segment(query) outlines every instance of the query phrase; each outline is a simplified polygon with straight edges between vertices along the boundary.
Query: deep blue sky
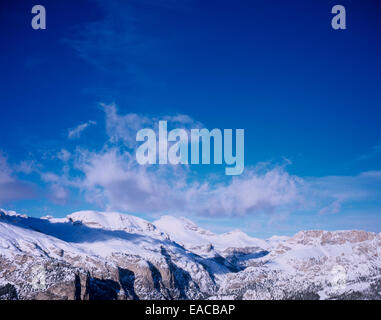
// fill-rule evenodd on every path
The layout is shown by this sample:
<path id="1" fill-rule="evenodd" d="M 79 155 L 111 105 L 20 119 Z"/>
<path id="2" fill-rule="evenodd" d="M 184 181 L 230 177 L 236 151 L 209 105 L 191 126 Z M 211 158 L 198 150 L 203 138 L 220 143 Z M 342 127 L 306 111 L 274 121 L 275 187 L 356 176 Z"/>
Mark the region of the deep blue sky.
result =
<path id="1" fill-rule="evenodd" d="M 104 123 L 104 114 L 98 102 L 117 104 L 120 115 L 132 112 L 149 115 L 186 114 L 210 128 L 245 128 L 245 165 L 250 166 L 262 162 L 284 163 L 284 157 L 292 162 L 286 171 L 306 180 L 334 176 L 355 177 L 365 172 L 381 170 L 381 32 L 381 6 L 378 0 L 348 1 L 274 1 L 199 1 L 195 0 L 177 1 L 93 1 L 87 0 L 67 1 L 3 1 L 0 5 L 1 42 L 0 79 L 0 150 L 6 155 L 9 166 L 15 166 L 22 161 L 44 162 L 46 155 L 61 148 L 73 150 L 78 146 L 100 151 L 107 136 L 99 124 Z M 254 234 L 291 233 L 301 228 L 366 228 L 381 232 L 380 197 L 374 196 L 359 203 L 343 206 L 339 212 L 328 216 L 309 213 L 296 213 L 285 219 L 284 225 L 268 226 L 271 215 L 258 215 L 220 222 L 221 227 L 256 225 L 258 230 L 244 230 Z M 15 170 L 14 177 L 35 183 L 39 197 L 30 200 L 4 201 L 1 206 L 25 211 L 33 215 L 51 213 L 61 215 L 77 209 L 98 208 L 96 204 L 82 201 L 56 204 L 48 199 L 45 183 L 34 173 L 26 175 Z M 46 5 L 48 29 L 39 31 L 31 29 L 31 7 L 36 4 Z M 347 30 L 331 29 L 331 7 L 336 4 L 344 5 L 347 12 Z M 86 131 L 81 140 L 67 140 L 67 130 L 90 120 L 97 121 L 96 129 Z M 361 188 L 381 196 L 380 182 L 366 182 Z M 44 170 L 53 171 L 57 169 L 53 163 L 44 164 Z M 215 225 L 211 218 L 196 218 L 208 225 Z"/>

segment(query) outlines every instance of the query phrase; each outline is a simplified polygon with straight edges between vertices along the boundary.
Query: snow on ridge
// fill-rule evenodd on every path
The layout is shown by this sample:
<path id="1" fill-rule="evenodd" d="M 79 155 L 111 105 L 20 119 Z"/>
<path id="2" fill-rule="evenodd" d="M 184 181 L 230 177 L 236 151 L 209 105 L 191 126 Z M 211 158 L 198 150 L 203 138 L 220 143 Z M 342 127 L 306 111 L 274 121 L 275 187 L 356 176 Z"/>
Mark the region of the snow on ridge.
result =
<path id="1" fill-rule="evenodd" d="M 20 214 L 15 211 L 11 210 L 5 210 L 0 208 L 0 216 L 4 216 L 15 217 L 20 217 L 27 218 L 27 215 L 23 214 Z"/>
<path id="2" fill-rule="evenodd" d="M 380 280 L 381 234 L 355 230 L 333 231 L 309 230 L 299 232 L 292 237 L 274 236 L 266 240 L 253 238 L 238 229 L 222 234 L 216 234 L 199 227 L 187 218 L 164 216 L 152 223 L 138 217 L 115 212 L 81 211 L 73 213 L 64 218 L 54 218 L 49 216 L 41 218 L 28 217 L 12 211 L 0 210 L 0 257 L 12 262 L 17 261 L 16 256 L 35 257 L 37 261 L 53 259 L 65 261 L 73 266 L 84 268 L 88 270 L 97 270 L 104 263 L 108 270 L 109 262 L 118 265 L 131 258 L 129 263 L 134 264 L 134 271 L 145 275 L 151 263 L 155 266 L 167 268 L 167 259 L 187 272 L 203 286 L 210 289 L 214 286 L 207 276 L 211 273 L 219 286 L 218 293 L 226 296 L 237 293 L 237 288 L 245 288 L 245 298 L 286 298 L 284 290 L 290 293 L 310 293 L 310 290 L 319 290 L 320 298 L 335 296 L 337 288 L 335 280 L 337 275 L 344 276 L 348 290 L 369 286 L 375 277 Z M 186 249 L 163 237 L 166 231 L 172 240 L 183 245 Z M 102 279 L 111 276 L 102 271 Z M 145 292 L 153 290 L 142 287 Z"/>
<path id="3" fill-rule="evenodd" d="M 150 223 L 140 218 L 115 214 L 107 218 L 105 213 L 84 212 L 76 213 L 65 218 L 57 219 L 50 217 L 38 218 L 16 215 L 12 211 L 9 215 L 1 211 L 0 216 L 0 253 L 6 256 L 23 252 L 34 254 L 46 255 L 54 257 L 62 253 L 87 257 L 101 257 L 106 258 L 115 253 L 125 253 L 138 255 L 144 258 L 160 257 L 160 246 L 167 246 L 181 254 L 183 250 L 167 240 L 168 236 L 159 232 L 151 234 Z M 127 227 L 134 227 L 136 232 L 128 232 Z M 139 233 L 138 227 L 147 227 Z M 98 227 L 100 222 L 106 226 Z"/>
<path id="4" fill-rule="evenodd" d="M 60 224 L 73 225 L 83 225 L 92 229 L 101 229 L 113 231 L 124 231 L 131 234 L 137 234 L 162 241 L 163 240 L 172 240 L 189 249 L 199 247 L 212 245 L 217 250 L 221 251 L 231 248 L 257 247 L 266 250 L 274 249 L 279 246 L 286 245 L 295 248 L 300 245 L 320 247 L 321 245 L 353 243 L 381 238 L 381 234 L 377 234 L 364 231 L 352 230 L 329 231 L 313 230 L 300 231 L 291 237 L 281 236 L 274 236 L 266 240 L 255 238 L 248 235 L 240 230 L 233 230 L 229 232 L 221 234 L 216 234 L 200 227 L 185 217 L 163 216 L 152 223 L 136 216 L 115 212 L 105 212 L 85 210 L 72 213 L 64 218 L 54 218 L 50 216 L 39 218 L 28 218 L 28 216 L 19 214 L 14 211 L 0 209 L 0 217 L 9 217 L 16 221 L 19 220 L 23 223 L 31 224 L 32 227 L 48 234 L 71 232 L 70 229 L 66 229 L 61 232 L 57 226 Z M 60 237 L 65 239 L 74 237 L 74 233 L 72 236 Z M 82 234 L 81 239 L 86 238 L 87 234 Z M 44 225 L 44 221 L 52 223 Z M 89 235 L 94 236 L 94 233 L 90 232 Z"/>
<path id="5" fill-rule="evenodd" d="M 144 230 L 150 223 L 138 217 L 120 213 L 116 212 L 110 212 L 88 211 L 84 210 L 82 211 L 75 212 L 67 216 L 68 220 L 74 222 L 80 222 L 86 225 L 91 226 L 95 228 L 101 228 L 113 230 L 135 229 Z"/>
<path id="6" fill-rule="evenodd" d="M 163 216 L 153 223 L 170 235 L 171 239 L 189 248 L 211 244 L 217 249 L 222 250 L 234 247 L 260 247 L 264 249 L 268 247 L 268 246 L 265 240 L 254 238 L 239 230 L 235 230 L 222 234 L 216 234 L 210 231 L 201 228 L 188 219 L 182 217 L 178 218 L 171 216 Z"/>
<path id="7" fill-rule="evenodd" d="M 275 235 L 267 239 L 268 242 L 280 242 L 288 240 L 291 237 L 287 236 L 283 236 Z"/>
<path id="8" fill-rule="evenodd" d="M 179 228 L 188 230 L 192 231 L 196 231 L 198 233 L 212 236 L 216 235 L 214 233 L 208 230 L 202 228 L 197 225 L 192 221 L 187 218 L 183 217 L 178 217 L 166 215 L 162 216 L 157 220 L 153 223 L 158 226 L 164 227 L 167 229 L 174 229 L 177 227 L 181 227 Z"/>
<path id="9" fill-rule="evenodd" d="M 293 242 L 300 243 L 306 245 L 328 245 L 350 243 L 358 243 L 370 240 L 374 240 L 377 236 L 376 233 L 359 230 L 341 230 L 335 231 L 313 230 L 303 230 L 305 231 L 300 231 L 286 241 L 291 243 Z"/>
<path id="10" fill-rule="evenodd" d="M 30 228 L 26 228 L 24 225 L 11 224 L 0 221 L 0 254 L 9 255 L 10 253 L 27 252 L 35 255 L 37 251 L 41 255 L 45 255 L 48 253 L 56 258 L 61 249 L 63 250 L 77 254 L 83 254 L 84 252 L 79 248 L 74 246 L 69 243 L 51 235 L 34 230 Z"/>
<path id="11" fill-rule="evenodd" d="M 178 218 L 171 216 L 162 216 L 161 218 L 153 222 L 154 225 L 165 232 L 170 235 L 171 240 L 178 242 L 180 244 L 188 246 L 186 247 L 198 246 L 210 243 L 207 239 L 207 237 L 214 237 L 214 234 L 206 230 L 200 228 L 188 219 L 184 218 Z"/>

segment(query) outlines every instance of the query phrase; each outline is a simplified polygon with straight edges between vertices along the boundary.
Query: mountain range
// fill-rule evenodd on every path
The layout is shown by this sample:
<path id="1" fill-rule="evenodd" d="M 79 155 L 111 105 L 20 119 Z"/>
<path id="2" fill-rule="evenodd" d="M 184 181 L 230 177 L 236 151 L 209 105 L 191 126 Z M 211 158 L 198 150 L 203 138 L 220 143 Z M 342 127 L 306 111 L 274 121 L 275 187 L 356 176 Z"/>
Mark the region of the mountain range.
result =
<path id="1" fill-rule="evenodd" d="M 64 218 L 45 217 L 36 218 L 0 209 L 0 299 L 74 299 L 78 300 L 117 299 L 336 299 L 381 299 L 381 234 L 357 230 L 335 231 L 308 230 L 299 232 L 292 237 L 276 236 L 266 239 L 253 238 L 239 230 L 218 234 L 201 228 L 188 219 L 170 216 L 164 216 L 152 223 L 135 216 L 114 212 L 81 211 L 73 213 Z"/>

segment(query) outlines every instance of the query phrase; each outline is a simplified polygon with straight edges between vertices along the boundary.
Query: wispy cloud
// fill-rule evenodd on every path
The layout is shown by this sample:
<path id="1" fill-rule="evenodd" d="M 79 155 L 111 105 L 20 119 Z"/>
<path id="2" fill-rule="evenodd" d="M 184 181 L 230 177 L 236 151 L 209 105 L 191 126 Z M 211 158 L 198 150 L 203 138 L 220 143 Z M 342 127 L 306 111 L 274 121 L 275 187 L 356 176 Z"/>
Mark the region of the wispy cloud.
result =
<path id="1" fill-rule="evenodd" d="M 60 160 L 64 162 L 67 162 L 71 157 L 71 153 L 69 151 L 65 149 L 62 149 L 57 153 L 56 157 Z"/>
<path id="2" fill-rule="evenodd" d="M 108 208 L 133 212 L 197 214 L 207 216 L 241 216 L 259 213 L 281 212 L 284 216 L 285 210 L 303 210 L 322 214 L 338 214 L 344 206 L 351 203 L 371 200 L 378 196 L 376 191 L 381 190 L 381 173 L 377 171 L 365 172 L 355 176 L 333 176 L 304 178 L 289 174 L 286 169 L 290 162 L 280 166 L 265 163 L 246 169 L 243 175 L 229 179 L 222 179 L 217 176 L 200 177 L 186 167 L 177 166 L 147 167 L 137 165 L 134 157 L 135 139 L 137 130 L 144 126 L 153 126 L 160 118 L 132 113 L 124 115 L 118 114 L 116 105 L 104 105 L 107 130 L 110 140 L 116 144 L 108 146 L 98 153 L 83 151 L 81 156 L 76 160 L 76 168 L 81 171 L 84 179 L 78 183 L 87 195 L 87 199 L 99 203 Z M 187 115 L 162 116 L 176 125 L 187 128 L 202 125 Z M 121 142 L 133 150 L 129 152 L 122 151 L 116 142 Z"/>
<path id="3" fill-rule="evenodd" d="M 36 196 L 35 190 L 31 184 L 20 180 L 14 177 L 14 171 L 8 164 L 6 157 L 0 153 L 0 205 L 8 203 L 12 201 L 28 199 L 32 198 Z"/>
<path id="4" fill-rule="evenodd" d="M 148 26 L 154 28 L 157 24 L 161 24 L 163 17 L 162 13 L 168 11 L 176 11 L 181 12 L 189 9 L 193 0 L 185 0 L 181 1 L 171 0 L 134 0 L 130 1 L 118 0 L 109 1 L 95 0 L 94 3 L 100 10 L 101 14 L 99 19 L 77 27 L 76 31 L 72 33 L 70 37 L 64 39 L 64 42 L 73 48 L 80 58 L 108 73 L 138 74 L 142 72 L 146 63 L 147 59 L 156 59 L 156 53 L 163 41 L 163 37 L 154 37 L 146 32 Z"/>
<path id="5" fill-rule="evenodd" d="M 241 176 L 227 177 L 223 174 L 203 174 L 189 166 L 174 165 L 160 166 L 140 166 L 135 160 L 136 140 L 136 132 L 143 127 L 156 127 L 158 119 L 165 119 L 174 126 L 189 129 L 202 124 L 187 115 L 164 115 L 160 117 L 135 113 L 120 114 L 115 104 L 102 104 L 105 114 L 105 129 L 107 136 L 103 146 L 98 150 L 89 150 L 84 146 L 73 149 L 59 149 L 50 161 L 60 159 L 59 164 L 51 167 L 51 171 L 44 171 L 41 165 L 34 164 L 32 171 L 27 164 L 18 166 L 26 173 L 37 172 L 49 191 L 49 199 L 55 203 L 65 204 L 73 194 L 81 194 L 86 202 L 106 209 L 123 211 L 131 213 L 195 215 L 210 217 L 239 217 L 264 213 L 271 214 L 270 224 L 287 219 L 295 210 L 317 215 L 339 214 L 349 206 L 358 203 L 367 203 L 379 200 L 381 187 L 381 171 L 368 171 L 352 176 L 301 177 L 290 174 L 287 170 L 291 163 L 285 159 L 282 164 L 259 163 L 255 166 L 247 167 Z M 2 191 L 0 201 L 28 195 L 25 184 L 16 180 L 12 175 L 12 170 L 1 157 L 0 186 Z M 18 188 L 9 188 L 12 184 Z M 9 194 L 8 190 L 17 190 Z"/>
<path id="6" fill-rule="evenodd" d="M 144 42 L 142 36 L 138 34 L 137 25 L 138 21 L 134 13 L 135 3 L 130 1 L 94 1 L 94 4 L 98 6 L 103 14 L 102 18 L 78 27 L 77 31 L 72 34 L 70 38 L 66 38 L 64 42 L 71 46 L 82 59 L 106 71 L 111 72 L 118 70 L 122 70 L 123 72 L 130 71 L 132 60 L 136 62 L 137 58 L 137 52 Z"/>
<path id="7" fill-rule="evenodd" d="M 105 104 L 101 104 L 105 112 L 106 124 L 106 130 L 111 142 L 114 143 L 120 142 L 124 143 L 126 147 L 132 148 L 136 147 L 136 135 L 137 131 L 143 128 L 150 128 L 157 129 L 158 123 L 161 120 L 166 120 L 170 126 L 175 128 L 180 127 L 189 131 L 192 128 L 201 128 L 202 126 L 201 122 L 196 121 L 189 116 L 184 114 L 168 115 L 162 115 L 161 117 L 144 115 L 135 113 L 130 113 L 123 115 L 119 114 L 115 104 Z"/>
<path id="8" fill-rule="evenodd" d="M 275 167 L 263 172 L 257 168 L 247 169 L 241 177 L 234 178 L 227 182 L 213 181 L 213 179 L 190 179 L 189 171 L 174 166 L 156 167 L 152 169 L 137 165 L 131 154 L 121 152 L 115 148 L 111 148 L 98 153 L 83 152 L 76 164 L 76 168 L 83 172 L 84 178 L 79 183 L 81 189 L 85 190 L 86 197 L 90 201 L 101 204 L 109 209 L 133 212 L 183 214 L 194 214 L 210 216 L 241 216 L 263 212 L 272 212 L 278 207 L 295 205 L 300 201 L 298 189 L 301 179 L 290 175 L 281 167 Z"/>
<path id="9" fill-rule="evenodd" d="M 79 125 L 73 128 L 68 130 L 68 138 L 71 139 L 79 138 L 85 129 L 86 130 L 89 126 L 94 125 L 96 125 L 96 122 L 91 120 L 87 122 Z"/>
<path id="10" fill-rule="evenodd" d="M 374 145 L 369 152 L 364 154 L 360 156 L 357 160 L 367 160 L 376 158 L 381 157 L 381 140 L 377 143 L 379 144 Z"/>
<path id="11" fill-rule="evenodd" d="M 35 171 L 36 171 L 37 167 L 36 161 L 29 161 L 25 160 L 23 161 L 22 161 L 18 164 L 14 166 L 13 167 L 14 171 L 20 173 L 29 174 Z"/>
<path id="12" fill-rule="evenodd" d="M 319 210 L 319 214 L 321 215 L 330 214 L 334 214 L 339 213 L 341 209 L 342 203 L 343 200 L 339 199 L 335 200 L 333 202 Z"/>
<path id="13" fill-rule="evenodd" d="M 71 177 L 69 168 L 60 174 L 49 172 L 41 173 L 42 180 L 51 186 L 52 198 L 64 198 L 70 194 L 66 191 L 71 188 L 79 189 L 85 197 L 87 201 L 108 209 L 132 212 L 184 214 L 194 214 L 208 216 L 241 216 L 263 212 L 273 212 L 280 207 L 294 207 L 300 205 L 300 191 L 303 180 L 287 173 L 284 166 L 272 166 L 263 163 L 251 168 L 247 168 L 242 176 L 233 178 L 219 177 L 218 175 L 202 176 L 183 166 L 140 166 L 133 155 L 136 148 L 136 132 L 143 127 L 155 128 L 160 119 L 167 120 L 169 125 L 189 129 L 202 127 L 201 123 L 184 114 L 155 116 L 142 115 L 134 113 L 120 115 L 115 104 L 101 104 L 105 112 L 106 131 L 109 139 L 100 151 L 90 151 L 84 148 L 73 151 L 62 150 L 58 153 L 64 160 L 64 167 L 71 165 L 77 174 Z"/>
<path id="14" fill-rule="evenodd" d="M 352 205 L 356 203 L 377 201 L 380 197 L 381 193 L 381 171 L 367 171 L 353 176 L 335 176 L 315 177 L 305 178 L 305 184 L 304 197 L 309 204 L 315 207 L 320 207 L 319 214 L 323 215 L 328 214 L 336 214 L 342 212 L 344 205 Z"/>

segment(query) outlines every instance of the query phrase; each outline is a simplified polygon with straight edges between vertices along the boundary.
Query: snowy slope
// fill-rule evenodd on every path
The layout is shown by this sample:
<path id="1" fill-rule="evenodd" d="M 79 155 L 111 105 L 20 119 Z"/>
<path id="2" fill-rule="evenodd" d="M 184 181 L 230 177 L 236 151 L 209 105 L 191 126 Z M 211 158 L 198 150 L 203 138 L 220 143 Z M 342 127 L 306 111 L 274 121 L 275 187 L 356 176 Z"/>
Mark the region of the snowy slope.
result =
<path id="1" fill-rule="evenodd" d="M 249 299 L 321 299 L 364 298 L 381 299 L 381 234 L 354 230 L 330 232 L 326 231 L 302 231 L 291 237 L 272 237 L 266 240 L 253 238 L 238 230 L 223 234 L 216 234 L 201 228 L 188 219 L 165 216 L 152 223 L 140 218 L 115 212 L 82 211 L 73 213 L 64 218 L 45 217 L 40 219 L 17 214 L 13 211 L 0 210 L 0 299 L 78 299 L 217 299 L 224 298 Z"/>
<path id="2" fill-rule="evenodd" d="M 188 248 L 193 248 L 199 246 L 204 246 L 210 244 L 212 244 L 216 250 L 223 250 L 234 247 L 240 248 L 247 247 L 258 247 L 264 249 L 268 248 L 268 243 L 264 240 L 253 238 L 239 230 L 234 230 L 234 231 L 222 234 L 216 234 L 199 227 L 191 221 L 183 217 L 179 218 L 168 216 L 164 216 L 154 222 L 157 227 L 169 234 L 170 238 L 175 241 Z"/>
<path id="3" fill-rule="evenodd" d="M 19 215 L 14 212 L 0 210 L 1 240 L 7 248 L 6 242 L 11 247 L 24 247 L 23 243 L 28 243 L 30 248 L 38 247 L 49 254 L 52 249 L 64 249 L 76 254 L 82 254 L 106 258 L 114 252 L 125 252 L 138 254 L 146 258 L 151 258 L 159 251 L 160 245 L 166 245 L 175 251 L 186 252 L 168 240 L 168 235 L 160 231 L 149 222 L 137 217 L 113 212 L 80 211 L 69 215 L 65 218 L 57 219 L 46 217 L 41 219 L 28 217 L 24 215 Z"/>
<path id="4" fill-rule="evenodd" d="M 119 270 L 126 270 L 130 284 L 141 298 L 150 298 L 161 299 L 170 297 L 194 298 L 212 294 L 217 288 L 215 281 L 230 272 L 223 259 L 218 261 L 204 259 L 195 255 L 177 244 L 169 240 L 167 236 L 150 223 L 139 218 L 117 213 L 104 213 L 91 211 L 74 213 L 64 218 L 57 219 L 50 217 L 39 219 L 4 210 L 0 212 L 0 287 L 11 283 L 22 298 L 32 298 L 34 293 L 32 284 L 35 276 L 29 272 L 36 269 L 50 270 L 51 274 L 50 288 L 54 288 L 57 284 L 55 279 L 59 277 L 66 281 L 69 277 L 75 283 L 76 274 L 82 274 L 82 278 L 117 280 L 120 287 L 125 281 Z M 85 292 L 90 291 L 100 292 L 104 289 L 88 289 L 89 280 L 84 280 Z M 132 293 L 126 294 L 117 292 L 124 297 L 135 297 Z M 75 295 L 72 289 L 66 296 L 71 298 Z M 137 283 L 135 279 L 140 279 L 141 284 Z M 67 286 L 60 283 L 58 285 Z"/>
<path id="5" fill-rule="evenodd" d="M 302 231 L 290 238 L 283 240 L 271 250 L 269 254 L 252 261 L 252 265 L 237 275 L 229 275 L 222 287 L 220 294 L 232 294 L 232 291 L 246 299 L 297 299 L 301 298 L 314 299 L 381 299 L 381 234 L 354 230 L 330 232 L 317 230 L 311 231 Z M 245 283 L 245 289 L 240 288 L 239 283 Z"/>

